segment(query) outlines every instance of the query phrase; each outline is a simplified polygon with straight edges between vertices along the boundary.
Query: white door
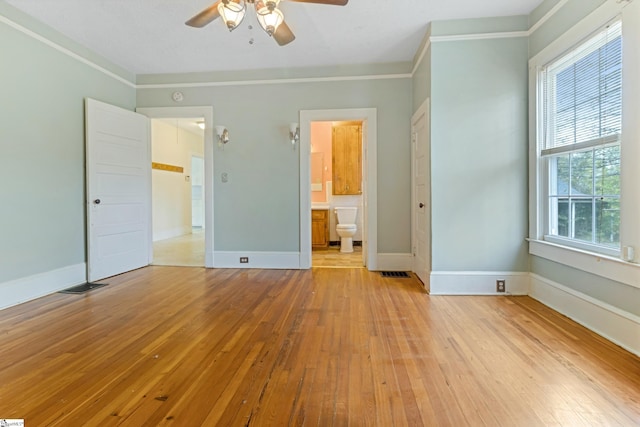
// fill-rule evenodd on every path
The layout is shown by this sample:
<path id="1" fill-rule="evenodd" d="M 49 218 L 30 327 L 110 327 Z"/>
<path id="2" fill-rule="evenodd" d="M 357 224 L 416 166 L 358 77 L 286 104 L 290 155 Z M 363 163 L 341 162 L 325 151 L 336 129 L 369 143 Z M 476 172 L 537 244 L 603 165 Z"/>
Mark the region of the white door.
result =
<path id="1" fill-rule="evenodd" d="M 430 175 L 429 118 L 429 105 L 427 100 L 412 117 L 413 161 L 413 195 L 412 199 L 413 203 L 412 213 L 413 219 L 413 231 L 414 271 L 429 292 L 429 280 L 431 265 L 430 229 L 431 225 L 430 188 L 429 179 Z"/>
<path id="2" fill-rule="evenodd" d="M 85 107 L 86 135 L 87 215 L 87 237 L 88 253 L 87 274 L 89 282 L 98 280 L 148 265 L 150 261 L 150 201 L 151 197 L 150 184 L 150 155 L 149 120 L 143 115 L 87 98 Z"/>

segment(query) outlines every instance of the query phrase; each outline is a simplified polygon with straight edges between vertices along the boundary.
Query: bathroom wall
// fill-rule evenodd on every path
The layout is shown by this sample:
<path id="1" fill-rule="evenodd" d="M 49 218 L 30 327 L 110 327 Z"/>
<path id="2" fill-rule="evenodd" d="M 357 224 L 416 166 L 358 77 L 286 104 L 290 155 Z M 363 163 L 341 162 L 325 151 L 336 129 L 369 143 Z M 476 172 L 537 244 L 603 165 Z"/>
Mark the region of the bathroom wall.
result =
<path id="1" fill-rule="evenodd" d="M 332 180 L 332 153 L 331 149 L 332 137 L 332 122 L 311 122 L 311 153 L 322 153 L 324 157 L 324 165 L 323 170 L 319 172 L 312 169 L 312 177 L 317 173 L 322 173 L 322 191 L 311 191 L 311 197 L 312 203 L 326 203 L 328 199 L 327 192 L 327 182 Z M 313 169 L 313 161 L 312 166 Z"/>
<path id="2" fill-rule="evenodd" d="M 362 241 L 362 231 L 364 226 L 363 219 L 363 198 L 361 195 L 349 196 L 340 195 L 336 196 L 332 194 L 332 122 L 313 122 L 311 125 L 311 152 L 322 152 L 324 156 L 323 191 L 321 192 L 311 191 L 312 203 L 318 203 L 329 204 L 331 210 L 329 215 L 330 221 L 330 241 L 338 242 L 340 239 L 336 231 L 337 219 L 334 208 L 338 206 L 345 207 L 358 207 L 356 222 L 357 230 L 354 236 L 354 241 Z"/>

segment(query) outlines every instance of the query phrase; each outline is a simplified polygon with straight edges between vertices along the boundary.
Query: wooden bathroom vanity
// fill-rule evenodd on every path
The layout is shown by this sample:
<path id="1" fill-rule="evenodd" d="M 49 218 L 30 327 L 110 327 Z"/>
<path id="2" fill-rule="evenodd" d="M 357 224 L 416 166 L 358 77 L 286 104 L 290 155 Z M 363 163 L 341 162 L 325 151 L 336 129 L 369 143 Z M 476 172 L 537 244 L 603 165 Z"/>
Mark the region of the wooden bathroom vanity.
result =
<path id="1" fill-rule="evenodd" d="M 311 217 L 312 223 L 312 248 L 327 248 L 329 245 L 329 209 L 312 209 L 312 213 Z"/>

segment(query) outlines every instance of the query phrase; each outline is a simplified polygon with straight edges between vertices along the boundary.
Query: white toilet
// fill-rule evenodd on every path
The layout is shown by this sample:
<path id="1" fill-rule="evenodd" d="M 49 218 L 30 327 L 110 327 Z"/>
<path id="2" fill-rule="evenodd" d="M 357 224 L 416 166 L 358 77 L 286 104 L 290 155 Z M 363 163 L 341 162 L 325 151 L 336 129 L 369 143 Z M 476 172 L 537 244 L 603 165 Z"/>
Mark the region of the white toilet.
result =
<path id="1" fill-rule="evenodd" d="M 335 211 L 338 221 L 336 228 L 337 233 L 341 239 L 341 245 L 340 252 L 345 253 L 353 253 L 353 237 L 355 234 L 357 229 L 356 222 L 357 207 L 336 207 Z"/>

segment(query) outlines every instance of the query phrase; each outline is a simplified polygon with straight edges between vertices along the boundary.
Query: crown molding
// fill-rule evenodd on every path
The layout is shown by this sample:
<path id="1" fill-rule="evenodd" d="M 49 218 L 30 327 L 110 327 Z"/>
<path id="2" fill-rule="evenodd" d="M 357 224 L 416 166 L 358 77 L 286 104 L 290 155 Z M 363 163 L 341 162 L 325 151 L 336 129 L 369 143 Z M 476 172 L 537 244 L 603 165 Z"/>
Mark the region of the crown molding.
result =
<path id="1" fill-rule="evenodd" d="M 231 81 L 209 82 L 176 83 L 140 84 L 136 85 L 137 90 L 138 89 L 184 88 L 205 87 L 236 86 L 265 85 L 272 84 L 290 84 L 303 83 L 326 82 L 352 81 L 365 80 L 405 79 L 411 78 L 413 73 L 401 73 L 399 74 L 365 75 L 355 76 L 318 77 L 306 78 L 267 79 L 263 80 L 247 80 Z"/>
<path id="2" fill-rule="evenodd" d="M 510 38 L 529 37 L 529 31 L 514 31 L 512 32 L 501 32 L 489 33 L 467 34 L 462 35 L 440 36 L 431 36 L 429 40 L 432 42 L 465 41 L 472 40 L 501 39 L 502 38 Z"/>
<path id="3" fill-rule="evenodd" d="M 554 6 L 533 25 L 528 30 L 524 31 L 499 32 L 489 33 L 479 33 L 459 35 L 441 36 L 430 36 L 414 64 L 411 74 L 412 77 L 417 69 L 431 43 L 459 41 L 481 40 L 509 38 L 529 37 L 536 31 L 563 7 L 570 1 L 568 0 L 561 0 Z"/>
<path id="4" fill-rule="evenodd" d="M 430 48 L 431 44 L 431 37 L 429 37 L 421 50 L 421 51 L 417 59 L 414 63 L 411 73 L 411 77 L 413 77 L 419 65 L 422 61 L 428 49 Z"/>
<path id="5" fill-rule="evenodd" d="M 110 71 L 105 68 L 59 44 L 54 42 L 27 28 L 13 21 L 2 15 L 0 15 L 0 22 L 1 22 L 34 39 L 56 50 L 61 53 L 70 57 L 126 85 L 132 88 L 136 88 L 136 84 Z"/>
<path id="6" fill-rule="evenodd" d="M 570 1 L 568 0 L 561 0 L 552 8 L 539 20 L 528 30 L 529 36 L 531 35 L 539 28 L 545 23 L 563 7 Z"/>

